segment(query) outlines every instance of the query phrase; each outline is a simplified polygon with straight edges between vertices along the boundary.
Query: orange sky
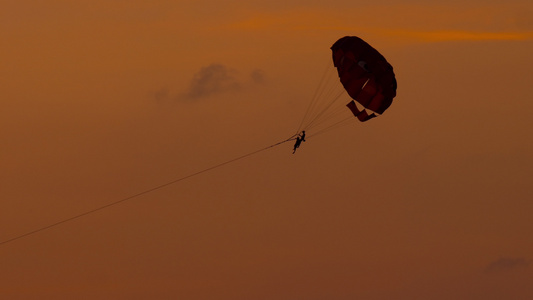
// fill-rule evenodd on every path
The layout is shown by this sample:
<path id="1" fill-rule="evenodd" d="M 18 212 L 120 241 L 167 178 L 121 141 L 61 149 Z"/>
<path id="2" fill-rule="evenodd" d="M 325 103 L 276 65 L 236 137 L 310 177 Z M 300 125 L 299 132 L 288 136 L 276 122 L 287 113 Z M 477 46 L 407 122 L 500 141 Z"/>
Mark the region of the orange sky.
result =
<path id="1" fill-rule="evenodd" d="M 530 1 L 401 1 L 362 4 L 344 0 L 318 1 L 94 1 L 6 1 L 0 4 L 0 135 L 0 183 L 0 242 L 102 206 L 281 141 L 296 131 L 330 58 L 330 45 L 344 35 L 358 35 L 378 49 L 395 68 L 399 94 L 385 115 L 363 124 L 355 123 L 309 138 L 293 156 L 291 144 L 287 143 L 76 220 L 0 246 L 0 294 L 7 299 L 395 299 L 533 299 L 532 179 L 533 169 L 533 103 L 533 6 Z"/>

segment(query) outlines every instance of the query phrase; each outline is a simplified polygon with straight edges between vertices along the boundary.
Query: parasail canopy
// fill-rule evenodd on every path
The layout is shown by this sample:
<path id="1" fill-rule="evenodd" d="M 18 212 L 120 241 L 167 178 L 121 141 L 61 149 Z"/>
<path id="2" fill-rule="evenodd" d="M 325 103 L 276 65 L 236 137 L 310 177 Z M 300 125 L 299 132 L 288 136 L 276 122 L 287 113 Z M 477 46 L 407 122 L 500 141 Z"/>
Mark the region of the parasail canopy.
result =
<path id="1" fill-rule="evenodd" d="M 360 38 L 353 36 L 346 36 L 336 41 L 331 47 L 334 67 L 336 67 L 340 81 L 348 94 L 353 100 L 348 103 L 347 106 L 359 120 L 363 122 L 382 114 L 392 103 L 393 99 L 396 95 L 397 84 L 393 68 L 379 52 Z M 359 108 L 356 102 L 363 106 L 365 108 Z"/>

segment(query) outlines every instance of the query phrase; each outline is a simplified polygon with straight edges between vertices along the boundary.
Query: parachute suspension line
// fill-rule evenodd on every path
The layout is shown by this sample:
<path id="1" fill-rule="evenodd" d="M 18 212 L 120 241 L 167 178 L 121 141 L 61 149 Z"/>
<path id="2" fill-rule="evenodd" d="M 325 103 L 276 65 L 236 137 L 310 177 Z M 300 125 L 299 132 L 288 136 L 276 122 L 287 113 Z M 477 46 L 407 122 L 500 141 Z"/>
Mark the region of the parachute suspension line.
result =
<path id="1" fill-rule="evenodd" d="M 322 79 L 314 96 L 312 99 L 299 129 L 303 129 L 308 128 L 310 123 L 314 122 L 316 118 L 323 114 L 323 111 L 328 109 L 331 104 L 338 96 L 338 94 L 344 91 L 341 87 L 336 79 L 338 76 L 335 68 L 334 68 L 329 61 L 323 73 Z"/>
<path id="2" fill-rule="evenodd" d="M 340 105 L 339 102 L 347 95 L 345 90 L 338 80 L 338 74 L 336 69 L 331 63 L 329 58 L 326 67 L 323 72 L 319 83 L 311 99 L 296 133 L 297 135 L 302 130 L 320 130 L 325 127 L 329 128 L 333 123 L 335 124 L 344 113 L 349 112 L 346 108 L 344 104 Z"/>
<path id="3" fill-rule="evenodd" d="M 317 86 L 309 104 L 297 130 L 297 132 L 301 132 L 300 131 L 306 122 L 314 108 L 324 90 L 324 87 L 326 84 L 330 79 L 328 75 L 330 68 L 330 64 L 329 60 L 322 74 L 322 75 L 318 85 Z"/>
<path id="4" fill-rule="evenodd" d="M 328 76 L 328 81 L 323 88 L 323 92 L 318 100 L 314 110 L 314 115 L 309 122 L 310 123 L 321 115 L 322 115 L 324 111 L 328 109 L 328 108 L 338 97 L 340 92 L 339 85 L 335 78 L 337 77 L 332 74 L 328 75 Z M 330 67 L 330 73 L 333 69 L 334 71 L 333 67 Z"/>
<path id="5" fill-rule="evenodd" d="M 36 229 L 14 237 L 0 242 L 0 246 L 46 230 L 69 222 L 103 210 L 127 201 L 141 196 L 190 178 L 212 170 L 245 158 L 272 148 L 290 141 L 294 140 L 297 135 L 296 134 L 286 139 L 271 145 L 227 161 L 218 164 L 191 174 L 168 182 L 121 199 L 99 207 L 87 211 L 42 227 Z"/>
<path id="6" fill-rule="evenodd" d="M 317 101 L 315 101 L 313 109 L 310 114 L 307 122 L 307 126 L 314 120 L 323 113 L 324 110 L 327 110 L 328 105 L 332 102 L 331 100 L 335 98 L 335 92 L 336 92 L 334 83 L 331 82 L 331 77 L 329 77 L 321 92 Z"/>
<path id="7" fill-rule="evenodd" d="M 308 124 L 305 128 L 309 128 L 324 122 L 328 120 L 327 116 L 334 115 L 336 111 L 331 111 L 330 109 L 344 93 L 343 89 L 342 91 L 338 91 L 336 95 L 333 95 L 333 98 L 318 112 Z"/>
<path id="8" fill-rule="evenodd" d="M 326 114 L 318 121 L 308 126 L 306 130 L 310 130 L 316 128 L 318 128 L 323 125 L 326 125 L 334 120 L 338 120 L 340 116 L 346 115 L 346 112 L 345 107 L 338 107 L 333 110 L 331 110 Z M 346 119 L 353 119 L 353 116 L 349 116 L 351 117 L 346 117 Z"/>
<path id="9" fill-rule="evenodd" d="M 353 124 L 353 116 L 349 116 L 331 125 L 316 132 L 309 136 L 310 138 L 328 132 L 346 125 Z"/>

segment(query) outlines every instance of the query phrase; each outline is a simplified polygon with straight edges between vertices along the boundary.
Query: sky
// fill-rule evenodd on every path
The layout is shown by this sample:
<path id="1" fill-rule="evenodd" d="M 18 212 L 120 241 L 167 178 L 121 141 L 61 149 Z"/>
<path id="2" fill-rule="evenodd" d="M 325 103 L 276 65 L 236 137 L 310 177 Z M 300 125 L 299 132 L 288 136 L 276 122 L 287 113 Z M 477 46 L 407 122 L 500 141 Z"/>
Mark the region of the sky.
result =
<path id="1" fill-rule="evenodd" d="M 418 0 L 369 2 L 336 0 L 234 1 L 200 1 L 0 0 L 0 135 L 3 141 L 0 150 L 0 293 L 8 299 L 291 299 L 446 300 L 533 299 L 533 194 L 530 187 L 533 180 L 533 58 L 533 4 L 528 0 L 422 1 Z M 397 97 L 384 115 L 364 123 L 354 121 L 325 132 L 308 131 L 308 138 L 293 156 L 291 142 L 282 143 L 298 129 L 323 77 L 333 78 L 330 47 L 340 36 L 357 35 L 379 50 L 393 66 L 398 83 Z M 197 175 L 25 237 L 7 241 L 207 169 Z"/>

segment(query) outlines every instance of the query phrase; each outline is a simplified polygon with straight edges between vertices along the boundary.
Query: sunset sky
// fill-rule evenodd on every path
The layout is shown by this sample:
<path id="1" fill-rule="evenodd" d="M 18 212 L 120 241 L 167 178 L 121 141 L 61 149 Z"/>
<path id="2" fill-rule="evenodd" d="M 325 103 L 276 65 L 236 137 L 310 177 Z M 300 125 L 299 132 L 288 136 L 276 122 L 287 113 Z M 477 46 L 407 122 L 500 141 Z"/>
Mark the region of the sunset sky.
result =
<path id="1" fill-rule="evenodd" d="M 248 300 L 252 299 L 361 300 L 522 300 L 533 299 L 533 2 L 529 0 L 421 1 L 223 0 L 116 0 L 0 0 L 0 202 L 0 294 L 3 299 L 125 299 Z M 297 130 L 323 76 L 333 78 L 330 47 L 340 36 L 357 35 L 379 50 L 393 66 L 398 83 L 397 97 L 384 115 L 364 123 L 354 122 L 319 134 L 308 129 L 308 138 L 293 156 L 292 143 L 284 143 L 107 208 L 24 237 L 18 237 L 284 141 Z"/>

